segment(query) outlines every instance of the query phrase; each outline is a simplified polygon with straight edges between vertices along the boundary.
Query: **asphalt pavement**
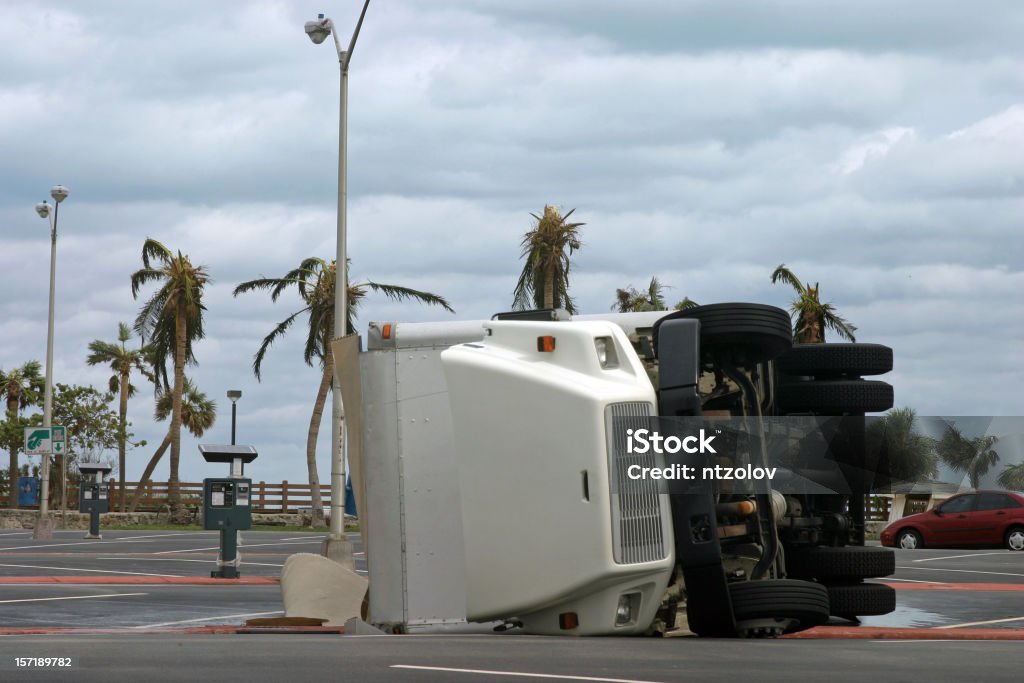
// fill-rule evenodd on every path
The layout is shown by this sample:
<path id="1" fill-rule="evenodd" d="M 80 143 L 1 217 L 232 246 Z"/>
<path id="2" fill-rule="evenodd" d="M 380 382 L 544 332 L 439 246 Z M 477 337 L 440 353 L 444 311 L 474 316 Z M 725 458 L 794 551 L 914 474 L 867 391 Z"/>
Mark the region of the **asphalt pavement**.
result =
<path id="1" fill-rule="evenodd" d="M 178 680 L 197 678 L 241 681 L 311 679 L 366 681 L 584 680 L 617 683 L 629 681 L 725 680 L 747 675 L 763 681 L 814 679 L 949 680 L 960 676 L 990 680 L 1018 679 L 1020 644 L 991 639 L 1024 637 L 1024 554 L 1000 550 L 896 550 L 897 574 L 884 580 L 897 589 L 897 611 L 890 615 L 864 618 L 859 626 L 837 621 L 806 633 L 811 639 L 751 641 L 680 638 L 543 638 L 515 634 L 368 636 L 309 633 L 241 635 L 236 627 L 252 618 L 283 615 L 278 578 L 289 554 L 319 551 L 323 533 L 245 531 L 241 534 L 241 580 L 211 580 L 220 540 L 216 532 L 105 531 L 103 540 L 83 540 L 81 531 L 57 532 L 52 540 L 34 541 L 28 531 L 0 531 L 0 680 Z M 350 535 L 356 546 L 358 571 L 366 572 L 358 535 Z"/>

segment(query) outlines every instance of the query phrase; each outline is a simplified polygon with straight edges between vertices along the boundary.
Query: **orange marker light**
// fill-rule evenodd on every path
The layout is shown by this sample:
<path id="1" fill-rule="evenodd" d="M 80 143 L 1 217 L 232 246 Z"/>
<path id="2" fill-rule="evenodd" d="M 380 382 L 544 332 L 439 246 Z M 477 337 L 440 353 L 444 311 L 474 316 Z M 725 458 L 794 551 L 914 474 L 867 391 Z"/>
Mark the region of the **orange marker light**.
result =
<path id="1" fill-rule="evenodd" d="M 391 338 L 392 328 L 392 323 L 385 323 L 382 329 L 382 335 L 383 339 L 387 340 Z"/>
<path id="2" fill-rule="evenodd" d="M 537 350 L 540 352 L 554 352 L 556 345 L 556 341 L 554 336 L 541 336 L 537 338 Z"/>
<path id="3" fill-rule="evenodd" d="M 559 614 L 559 625 L 561 630 L 571 630 L 577 628 L 579 624 L 578 615 L 574 612 L 568 612 Z"/>

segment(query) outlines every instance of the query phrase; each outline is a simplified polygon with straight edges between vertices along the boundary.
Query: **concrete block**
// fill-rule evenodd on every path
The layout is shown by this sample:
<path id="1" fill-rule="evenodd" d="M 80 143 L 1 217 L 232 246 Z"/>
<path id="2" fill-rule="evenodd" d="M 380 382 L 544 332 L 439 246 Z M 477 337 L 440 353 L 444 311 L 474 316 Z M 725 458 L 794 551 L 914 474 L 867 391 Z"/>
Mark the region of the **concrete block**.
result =
<path id="1" fill-rule="evenodd" d="M 301 553 L 290 556 L 281 571 L 281 589 L 286 617 L 305 617 L 326 619 L 325 626 L 343 626 L 349 619 L 361 617 L 361 608 L 368 585 L 367 579 L 340 564 L 320 555 L 309 553 Z"/>

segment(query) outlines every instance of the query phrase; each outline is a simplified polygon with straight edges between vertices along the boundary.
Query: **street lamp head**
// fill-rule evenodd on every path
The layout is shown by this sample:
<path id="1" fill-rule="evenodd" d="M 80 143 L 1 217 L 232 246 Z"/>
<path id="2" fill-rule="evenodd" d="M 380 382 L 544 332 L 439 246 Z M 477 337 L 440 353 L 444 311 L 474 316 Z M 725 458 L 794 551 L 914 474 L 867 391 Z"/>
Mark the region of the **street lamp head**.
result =
<path id="1" fill-rule="evenodd" d="M 44 201 L 45 202 L 38 203 L 35 208 L 39 216 L 43 218 L 47 218 L 49 216 L 50 208 L 48 204 Z"/>
<path id="2" fill-rule="evenodd" d="M 314 44 L 320 44 L 325 41 L 333 29 L 333 24 L 330 18 L 326 18 L 321 13 L 316 21 L 307 21 L 305 24 L 305 31 Z"/>
<path id="3" fill-rule="evenodd" d="M 227 390 L 227 398 L 231 400 L 233 403 L 242 397 L 242 390 Z"/>
<path id="4" fill-rule="evenodd" d="M 60 185 L 56 185 L 51 190 L 51 196 L 57 203 L 61 203 L 69 195 L 69 191 L 67 187 Z"/>

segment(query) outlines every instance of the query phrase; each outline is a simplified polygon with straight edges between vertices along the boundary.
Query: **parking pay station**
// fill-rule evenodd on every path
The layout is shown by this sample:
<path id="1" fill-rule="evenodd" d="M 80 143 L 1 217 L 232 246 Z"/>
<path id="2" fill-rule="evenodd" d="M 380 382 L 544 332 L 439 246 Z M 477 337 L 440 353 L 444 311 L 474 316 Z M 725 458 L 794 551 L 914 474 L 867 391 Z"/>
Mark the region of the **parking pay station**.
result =
<path id="1" fill-rule="evenodd" d="M 109 501 L 108 497 L 109 485 L 103 481 L 103 477 L 112 470 L 112 466 L 96 463 L 87 463 L 83 462 L 77 466 L 81 474 L 79 513 L 90 513 L 90 520 L 89 533 L 83 538 L 90 539 L 100 539 L 99 520 L 100 514 L 109 512 Z"/>
<path id="2" fill-rule="evenodd" d="M 206 461 L 226 463 L 230 465 L 229 477 L 204 479 L 203 516 L 205 530 L 220 530 L 221 544 L 217 570 L 210 573 L 212 578 L 236 578 L 240 577 L 237 547 L 237 531 L 251 529 L 251 479 L 244 477 L 244 464 L 252 461 L 258 456 L 254 447 L 243 445 L 199 445 L 199 449 Z"/>

